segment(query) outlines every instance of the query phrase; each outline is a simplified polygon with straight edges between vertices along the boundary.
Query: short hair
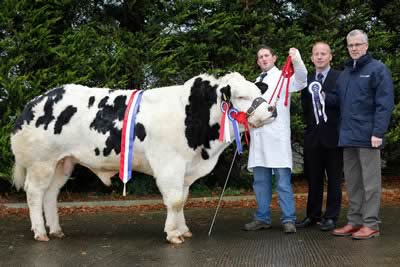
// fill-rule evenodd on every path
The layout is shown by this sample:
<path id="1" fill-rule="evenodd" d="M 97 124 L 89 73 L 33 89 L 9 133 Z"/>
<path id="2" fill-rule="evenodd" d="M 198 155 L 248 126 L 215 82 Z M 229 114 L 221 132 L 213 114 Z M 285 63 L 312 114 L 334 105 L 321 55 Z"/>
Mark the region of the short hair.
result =
<path id="1" fill-rule="evenodd" d="M 273 56 L 276 55 L 274 51 L 270 46 L 262 44 L 262 45 L 259 46 L 257 50 L 257 59 L 258 57 L 258 52 L 263 49 L 269 50 L 269 51 Z"/>
<path id="2" fill-rule="evenodd" d="M 314 47 L 319 44 L 321 44 L 326 45 L 329 49 L 329 51 L 332 55 L 332 50 L 329 44 L 323 41 L 318 41 L 314 43 L 312 47 L 312 52 L 314 48 Z"/>
<path id="3" fill-rule="evenodd" d="M 368 44 L 368 38 L 367 34 L 363 31 L 359 29 L 355 29 L 351 31 L 347 34 L 346 39 L 346 40 L 351 37 L 353 37 L 357 35 L 361 35 L 363 39 L 364 42 Z"/>

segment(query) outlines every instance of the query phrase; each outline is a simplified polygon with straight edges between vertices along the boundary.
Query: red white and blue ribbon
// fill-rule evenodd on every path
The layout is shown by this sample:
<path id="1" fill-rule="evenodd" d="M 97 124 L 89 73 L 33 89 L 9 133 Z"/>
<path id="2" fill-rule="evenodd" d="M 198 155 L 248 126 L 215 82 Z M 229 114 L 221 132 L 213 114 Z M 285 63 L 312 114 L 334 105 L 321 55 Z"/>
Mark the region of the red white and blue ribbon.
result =
<path id="1" fill-rule="evenodd" d="M 122 128 L 121 143 L 120 169 L 119 174 L 122 181 L 124 185 L 123 195 L 126 196 L 126 183 L 131 179 L 132 167 L 132 162 L 134 150 L 135 128 L 136 115 L 138 111 L 143 93 L 145 91 L 139 90 L 134 90 L 131 95 L 129 99 L 127 107 L 125 111 Z"/>
<path id="2" fill-rule="evenodd" d="M 239 127 L 238 123 L 235 119 L 234 117 L 239 113 L 237 109 L 233 108 L 231 108 L 228 113 L 228 117 L 229 119 L 232 123 L 234 133 L 237 149 L 238 154 L 241 154 L 243 151 L 241 143 L 241 140 L 239 132 Z"/>
<path id="3" fill-rule="evenodd" d="M 221 104 L 221 110 L 223 114 L 221 117 L 219 137 L 219 142 L 226 142 L 231 143 L 231 138 L 229 128 L 229 121 L 231 121 L 234 134 L 238 153 L 241 154 L 243 151 L 239 129 L 239 123 L 244 125 L 245 131 L 246 143 L 248 143 L 248 138 L 246 134 L 249 129 L 246 115 L 244 112 L 240 112 L 236 109 L 231 107 L 227 102 L 223 101 Z"/>

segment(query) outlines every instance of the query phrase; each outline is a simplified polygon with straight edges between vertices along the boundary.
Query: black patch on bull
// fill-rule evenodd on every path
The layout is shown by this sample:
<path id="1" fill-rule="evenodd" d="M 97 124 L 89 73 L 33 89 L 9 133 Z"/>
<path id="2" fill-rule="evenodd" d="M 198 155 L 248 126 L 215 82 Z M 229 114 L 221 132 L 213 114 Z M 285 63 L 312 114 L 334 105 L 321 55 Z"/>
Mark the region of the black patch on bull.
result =
<path id="1" fill-rule="evenodd" d="M 269 86 L 265 83 L 261 82 L 256 82 L 255 85 L 260 89 L 261 93 L 262 94 L 263 94 L 267 91 L 268 87 Z"/>
<path id="2" fill-rule="evenodd" d="M 143 142 L 146 136 L 146 131 L 144 125 L 140 123 L 136 123 L 135 128 L 135 135 L 139 140 Z"/>
<path id="3" fill-rule="evenodd" d="M 185 134 L 188 144 L 194 150 L 199 146 L 203 146 L 203 148 L 210 148 L 210 141 L 218 139 L 220 125 L 217 123 L 211 126 L 209 124 L 211 106 L 217 103 L 217 95 L 216 90 L 218 86 L 211 86 L 209 80 L 203 80 L 200 78 L 196 78 L 193 84 L 189 98 L 189 104 L 185 108 L 186 115 L 185 124 L 186 127 Z"/>
<path id="4" fill-rule="evenodd" d="M 109 96 L 107 96 L 100 100 L 98 106 L 98 110 L 94 119 L 90 124 L 90 128 L 95 130 L 100 133 L 104 134 L 108 134 L 103 151 L 103 155 L 108 156 L 113 149 L 117 155 L 120 153 L 121 147 L 121 134 L 122 130 L 115 128 L 114 123 L 117 120 L 122 121 L 124 117 L 126 107 L 126 103 L 127 95 L 118 95 L 114 100 L 112 105 L 107 104 Z"/>
<path id="5" fill-rule="evenodd" d="M 93 97 L 92 95 L 89 99 L 88 106 L 88 108 L 92 107 L 94 103 L 95 99 L 94 95 Z"/>
<path id="6" fill-rule="evenodd" d="M 59 87 L 48 91 L 42 95 L 38 96 L 27 104 L 19 118 L 16 121 L 12 133 L 15 134 L 19 130 L 21 130 L 23 125 L 25 122 L 29 125 L 31 121 L 35 118 L 35 115 L 33 109 L 35 106 L 46 99 L 47 99 L 44 108 L 44 115 L 38 118 L 35 125 L 37 127 L 44 125 L 44 129 L 47 129 L 49 123 L 54 119 L 53 112 L 53 106 L 62 99 L 65 92 L 64 87 Z"/>
<path id="7" fill-rule="evenodd" d="M 207 151 L 203 148 L 201 152 L 201 155 L 204 160 L 205 160 L 209 159 L 209 155 Z"/>
<path id="8" fill-rule="evenodd" d="M 100 151 L 99 148 L 95 148 L 95 150 L 94 151 L 96 156 L 99 156 L 100 155 Z"/>
<path id="9" fill-rule="evenodd" d="M 77 108 L 71 105 L 69 105 L 61 112 L 56 121 L 54 128 L 54 134 L 61 134 L 63 126 L 69 123 L 69 122 L 74 114 L 77 112 Z"/>
<path id="10" fill-rule="evenodd" d="M 226 86 L 220 89 L 221 94 L 223 97 L 221 98 L 225 101 L 229 102 L 231 98 L 231 89 L 229 85 Z"/>

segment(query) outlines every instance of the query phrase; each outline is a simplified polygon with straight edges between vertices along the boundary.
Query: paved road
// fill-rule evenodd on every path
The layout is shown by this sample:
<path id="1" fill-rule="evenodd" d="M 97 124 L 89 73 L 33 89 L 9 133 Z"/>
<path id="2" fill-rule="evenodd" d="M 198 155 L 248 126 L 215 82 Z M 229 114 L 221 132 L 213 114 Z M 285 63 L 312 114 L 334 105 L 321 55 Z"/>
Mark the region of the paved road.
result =
<path id="1" fill-rule="evenodd" d="M 207 235 L 214 210 L 210 209 L 193 209 L 185 211 L 188 224 L 194 234 L 193 238 L 178 246 L 171 245 L 166 242 L 163 227 L 165 216 L 165 211 L 134 213 L 117 213 L 107 212 L 87 215 L 77 214 L 66 215 L 61 218 L 62 225 L 67 237 L 61 240 L 52 240 L 46 243 L 33 241 L 28 218 L 12 217 L 0 218 L 0 266 L 106 266 L 110 267 L 123 266 L 321 266 L 400 266 L 400 230 L 398 222 L 400 215 L 400 208 L 388 208 L 382 209 L 381 237 L 363 241 L 356 241 L 346 237 L 335 237 L 316 228 L 298 230 L 296 234 L 287 235 L 283 233 L 279 224 L 279 211 L 273 211 L 273 229 L 257 232 L 246 232 L 241 230 L 242 226 L 251 217 L 253 209 L 221 209 L 211 237 Z"/>

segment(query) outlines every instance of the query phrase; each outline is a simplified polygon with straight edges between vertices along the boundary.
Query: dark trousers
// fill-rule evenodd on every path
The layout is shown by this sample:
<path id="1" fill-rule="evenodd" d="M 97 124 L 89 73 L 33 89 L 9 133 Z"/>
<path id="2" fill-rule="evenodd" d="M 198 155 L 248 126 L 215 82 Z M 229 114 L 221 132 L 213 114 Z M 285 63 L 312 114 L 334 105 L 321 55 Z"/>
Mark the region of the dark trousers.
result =
<path id="1" fill-rule="evenodd" d="M 343 177 L 343 150 L 339 148 L 310 147 L 304 149 L 304 170 L 309 182 L 309 188 L 307 204 L 307 217 L 314 219 L 319 219 L 321 218 L 337 220 L 340 213 L 342 194 L 341 186 Z M 327 175 L 327 201 L 324 215 L 322 215 L 322 210 L 325 174 Z"/>

